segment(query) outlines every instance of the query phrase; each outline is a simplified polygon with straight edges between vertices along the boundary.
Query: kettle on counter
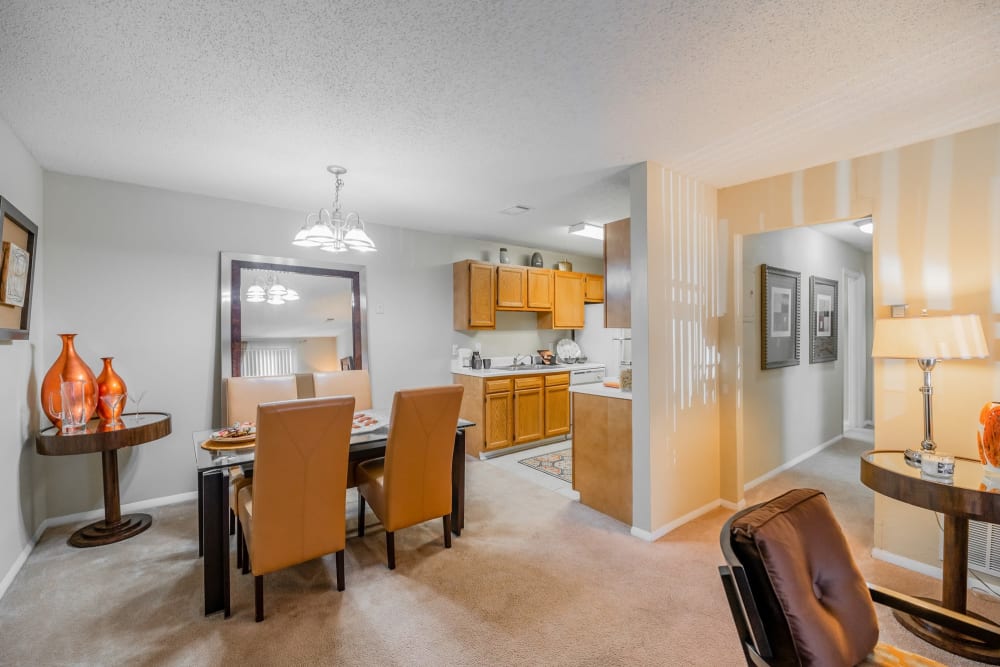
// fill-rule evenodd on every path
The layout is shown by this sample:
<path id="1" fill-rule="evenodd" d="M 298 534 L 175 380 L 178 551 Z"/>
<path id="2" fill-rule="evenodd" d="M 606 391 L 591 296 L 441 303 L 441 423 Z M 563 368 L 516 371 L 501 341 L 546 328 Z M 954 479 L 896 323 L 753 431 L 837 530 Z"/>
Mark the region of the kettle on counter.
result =
<path id="1" fill-rule="evenodd" d="M 473 351 L 471 359 L 471 367 L 474 369 L 481 369 L 483 366 L 483 361 L 481 355 L 479 351 Z"/>

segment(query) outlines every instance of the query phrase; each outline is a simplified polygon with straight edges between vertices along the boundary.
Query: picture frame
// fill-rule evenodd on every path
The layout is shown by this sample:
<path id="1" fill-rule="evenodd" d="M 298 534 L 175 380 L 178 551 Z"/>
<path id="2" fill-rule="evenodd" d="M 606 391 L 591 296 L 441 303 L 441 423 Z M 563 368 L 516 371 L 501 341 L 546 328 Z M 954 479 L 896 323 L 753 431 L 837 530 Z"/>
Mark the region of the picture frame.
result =
<path id="1" fill-rule="evenodd" d="M 809 294 L 810 342 L 810 363 L 823 363 L 836 361 L 838 352 L 839 310 L 837 281 L 816 276 L 811 276 Z"/>
<path id="2" fill-rule="evenodd" d="M 800 363 L 799 347 L 800 293 L 800 285 L 801 273 L 763 264 L 761 270 L 761 369 L 765 370 L 796 365 Z"/>
<path id="3" fill-rule="evenodd" d="M 0 341 L 28 339 L 32 297 L 36 244 L 38 229 L 36 225 L 7 199 L 0 196 L 0 264 Z"/>

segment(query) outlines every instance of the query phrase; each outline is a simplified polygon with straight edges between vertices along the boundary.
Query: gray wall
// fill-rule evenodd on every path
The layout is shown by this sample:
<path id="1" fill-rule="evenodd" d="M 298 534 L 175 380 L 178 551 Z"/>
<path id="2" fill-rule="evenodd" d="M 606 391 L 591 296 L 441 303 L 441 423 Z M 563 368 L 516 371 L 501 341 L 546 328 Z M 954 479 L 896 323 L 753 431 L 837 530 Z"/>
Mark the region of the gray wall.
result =
<path id="1" fill-rule="evenodd" d="M 37 481 L 36 456 L 34 452 L 34 432 L 38 425 L 39 413 L 36 393 L 41 375 L 39 371 L 41 351 L 43 297 L 41 287 L 43 261 L 37 246 L 32 261 L 34 265 L 34 284 L 30 339 L 26 341 L 0 342 L 0 594 L 5 590 L 10 569 L 31 541 L 33 534 L 44 517 L 44 495 Z M 41 237 L 43 210 L 43 173 L 39 166 L 4 121 L 0 119 L 0 194 L 38 225 Z"/>
<path id="2" fill-rule="evenodd" d="M 218 401 L 219 349 L 219 251 L 331 260 L 326 252 L 292 246 L 290 240 L 303 221 L 303 213 L 63 174 L 45 173 L 47 228 L 45 250 L 51 270 L 45 275 L 45 338 L 51 343 L 41 365 L 43 373 L 58 353 L 57 332 L 77 332 L 77 349 L 93 369 L 101 356 L 115 356 L 115 367 L 131 389 L 147 391 L 142 408 L 172 413 L 173 433 L 162 440 L 137 447 L 120 455 L 122 499 L 125 503 L 195 491 L 191 432 L 213 426 Z M 342 261 L 367 264 L 370 371 L 375 405 L 390 406 L 393 392 L 400 388 L 450 382 L 451 345 L 480 341 L 485 355 L 532 351 L 564 335 L 534 330 L 535 315 L 514 313 L 501 317 L 502 326 L 519 327 L 516 331 L 483 332 L 470 336 L 452 330 L 452 262 L 466 258 L 495 259 L 500 244 L 370 224 L 368 230 L 380 250 L 374 255 L 351 254 Z M 99 456 L 44 457 L 49 517 L 102 507 Z M 573 256 L 542 250 L 547 266 L 567 256 L 578 271 L 602 272 L 602 259 Z M 507 244 L 513 263 L 523 263 L 534 249 Z"/>
<path id="3" fill-rule="evenodd" d="M 743 389 L 745 442 L 744 479 L 749 483 L 810 450 L 842 434 L 843 428 L 844 338 L 842 302 L 840 306 L 838 361 L 816 364 L 809 364 L 809 324 L 808 315 L 809 277 L 813 275 L 842 282 L 842 270 L 846 268 L 870 276 L 870 257 L 855 248 L 809 228 L 797 228 L 788 230 L 750 235 L 744 239 L 744 267 L 753 268 L 753 279 L 757 289 L 754 318 L 744 318 L 744 379 Z M 760 294 L 760 264 L 766 264 L 801 273 L 800 294 L 800 364 L 795 366 L 761 371 Z M 837 295 L 843 300 L 843 285 Z"/>

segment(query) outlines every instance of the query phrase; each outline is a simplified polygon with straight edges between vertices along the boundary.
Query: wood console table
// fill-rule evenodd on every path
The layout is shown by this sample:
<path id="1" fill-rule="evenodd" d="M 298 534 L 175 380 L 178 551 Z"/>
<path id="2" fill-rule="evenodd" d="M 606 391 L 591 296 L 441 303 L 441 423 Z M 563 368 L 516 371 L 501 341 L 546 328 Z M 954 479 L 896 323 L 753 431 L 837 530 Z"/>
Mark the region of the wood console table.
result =
<path id="1" fill-rule="evenodd" d="M 77 547 L 88 547 L 104 545 L 120 541 L 141 533 L 150 526 L 152 520 L 149 514 L 121 515 L 117 455 L 117 450 L 149 442 L 167 436 L 171 431 L 171 417 L 168 413 L 146 412 L 122 416 L 123 423 L 115 427 L 109 427 L 106 422 L 93 419 L 87 425 L 85 430 L 75 434 L 62 434 L 53 426 L 40 432 L 36 438 L 36 451 L 43 455 L 69 455 L 100 452 L 102 456 L 105 518 L 87 525 L 73 533 L 67 543 Z"/>
<path id="2" fill-rule="evenodd" d="M 872 450 L 862 454 L 860 478 L 863 483 L 876 492 L 903 502 L 944 514 L 944 525 L 942 601 L 927 599 L 950 610 L 991 623 L 995 622 L 967 611 L 967 567 L 969 548 L 969 519 L 1000 524 L 1000 493 L 989 491 L 983 481 L 984 469 L 979 461 L 956 457 L 954 476 L 945 478 L 924 475 L 920 469 L 906 464 L 902 451 Z M 987 643 L 903 612 L 895 611 L 894 615 L 905 628 L 930 643 L 955 654 L 992 664 L 1000 664 L 1000 626 L 996 641 Z"/>

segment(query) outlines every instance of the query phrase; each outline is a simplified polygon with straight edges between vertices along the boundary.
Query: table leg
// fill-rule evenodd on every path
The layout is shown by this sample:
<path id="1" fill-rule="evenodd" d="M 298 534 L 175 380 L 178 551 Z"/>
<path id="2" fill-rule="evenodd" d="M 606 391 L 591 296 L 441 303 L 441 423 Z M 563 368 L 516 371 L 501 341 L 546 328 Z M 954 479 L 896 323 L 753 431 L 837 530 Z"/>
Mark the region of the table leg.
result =
<path id="1" fill-rule="evenodd" d="M 198 522 L 198 556 L 202 557 L 204 553 L 204 537 L 203 533 L 204 527 L 203 497 L 204 493 L 204 475 L 199 470 L 197 482 L 197 490 L 198 496 L 197 500 Z"/>
<path id="2" fill-rule="evenodd" d="M 68 540 L 69 545 L 83 548 L 110 544 L 127 539 L 148 529 L 152 520 L 150 515 L 138 513 L 122 516 L 120 506 L 120 493 L 116 450 L 102 451 L 102 463 L 105 518 L 87 525 L 73 533 Z"/>
<path id="3" fill-rule="evenodd" d="M 942 601 L 922 598 L 927 601 L 989 623 L 994 621 L 977 614 L 967 612 L 967 572 L 969 525 L 967 518 L 944 515 L 944 528 Z M 987 642 L 970 637 L 943 626 L 903 612 L 895 611 L 894 615 L 903 626 L 922 639 L 951 653 L 990 664 L 1000 664 L 1000 642 Z"/>
<path id="4" fill-rule="evenodd" d="M 451 530 L 457 536 L 461 536 L 461 531 L 464 527 L 465 491 L 465 430 L 456 430 L 452 467 L 452 505 Z"/>
<path id="5" fill-rule="evenodd" d="M 206 472 L 202 477 L 203 492 L 202 497 L 204 557 L 203 561 L 205 616 L 221 610 L 228 619 L 230 613 L 229 548 L 227 491 L 229 484 L 229 473 L 225 468 Z"/>

